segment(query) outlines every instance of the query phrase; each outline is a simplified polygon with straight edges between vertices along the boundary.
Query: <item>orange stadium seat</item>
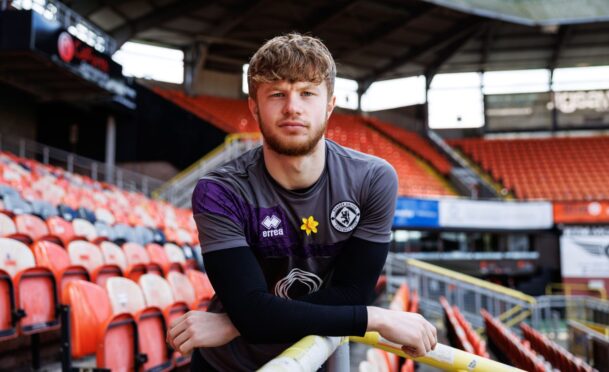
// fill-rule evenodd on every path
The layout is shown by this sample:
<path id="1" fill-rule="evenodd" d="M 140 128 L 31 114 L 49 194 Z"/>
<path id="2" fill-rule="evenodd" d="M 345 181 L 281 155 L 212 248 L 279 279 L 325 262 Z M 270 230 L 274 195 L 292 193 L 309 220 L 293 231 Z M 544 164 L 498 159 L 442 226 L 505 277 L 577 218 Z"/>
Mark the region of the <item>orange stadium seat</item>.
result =
<path id="1" fill-rule="evenodd" d="M 61 241 L 64 246 L 66 246 L 72 240 L 76 238 L 73 227 L 71 222 L 64 219 L 58 216 L 47 218 L 46 222 L 49 232 L 53 235 L 58 237 Z"/>
<path id="2" fill-rule="evenodd" d="M 198 304 L 198 308 L 202 310 L 206 310 L 210 300 L 214 296 L 215 292 L 206 274 L 194 269 L 188 269 L 186 274 L 192 285 L 195 292 L 195 297 Z"/>
<path id="3" fill-rule="evenodd" d="M 101 368 L 106 368 L 113 371 L 129 371 L 138 370 L 138 346 L 136 341 L 138 338 L 136 322 L 132 315 L 124 312 L 113 315 L 112 307 L 107 294 L 103 287 L 86 281 L 78 280 L 69 283 L 64 290 L 62 302 L 70 306 L 70 337 L 71 357 L 78 359 L 92 354 L 96 355 L 96 367 Z"/>
<path id="4" fill-rule="evenodd" d="M 158 244 L 154 243 L 150 243 L 146 245 L 146 250 L 148 253 L 151 262 L 158 264 L 161 268 L 164 275 L 171 271 L 178 271 L 183 272 L 184 268 L 180 262 L 172 262 L 169 258 L 164 248 Z M 175 254 L 175 250 L 170 249 L 174 255 Z"/>
<path id="5" fill-rule="evenodd" d="M 89 281 L 90 277 L 89 273 L 85 267 L 81 265 L 73 265 L 67 252 L 64 248 L 53 242 L 47 241 L 37 241 L 31 246 L 38 266 L 45 267 L 51 270 L 56 278 L 56 282 L 59 283 L 58 293 L 60 297 L 68 282 L 75 280 L 82 280 Z"/>
<path id="6" fill-rule="evenodd" d="M 609 174 L 606 170 L 606 166 L 609 162 L 609 136 L 533 139 L 468 139 L 448 141 L 452 146 L 458 148 L 507 189 L 512 190 L 517 198 L 530 200 L 545 199 L 557 201 L 602 200 L 609 198 Z"/>
<path id="7" fill-rule="evenodd" d="M 5 285 L 4 290 L 9 289 L 8 292 L 2 292 L 4 308 L 8 302 L 15 304 L 11 313 L 16 315 L 12 322 L 18 319 L 17 329 L 20 334 L 28 335 L 59 328 L 59 321 L 57 287 L 54 275 L 49 269 L 42 267 L 36 267 L 34 255 L 26 245 L 19 241 L 7 238 L 0 238 L 0 269 L 11 277 L 12 285 Z M 5 298 L 11 295 L 10 287 L 14 289 L 12 294 L 14 298 Z M 6 326 L 6 316 L 4 316 L 3 325 Z"/>
<path id="8" fill-rule="evenodd" d="M 161 309 L 147 306 L 141 287 L 132 280 L 120 277 L 114 277 L 107 280 L 106 286 L 114 314 L 127 313 L 131 314 L 135 317 L 138 328 L 138 333 L 139 349 L 141 353 L 146 354 L 147 358 L 144 368 L 146 370 L 154 369 L 158 371 L 165 371 L 170 370 L 173 366 L 171 355 L 165 340 L 167 329 L 166 321 Z"/>

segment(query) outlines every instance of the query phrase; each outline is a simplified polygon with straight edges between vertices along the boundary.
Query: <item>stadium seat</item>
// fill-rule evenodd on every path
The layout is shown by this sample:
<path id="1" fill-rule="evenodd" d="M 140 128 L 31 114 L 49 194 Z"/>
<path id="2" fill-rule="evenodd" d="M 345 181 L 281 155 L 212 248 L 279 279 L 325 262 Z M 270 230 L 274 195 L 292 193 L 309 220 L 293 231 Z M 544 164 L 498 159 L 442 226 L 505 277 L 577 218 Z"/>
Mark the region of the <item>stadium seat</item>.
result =
<path id="1" fill-rule="evenodd" d="M 183 302 L 187 304 L 191 309 L 199 309 L 202 307 L 198 301 L 194 287 L 191 282 L 187 275 L 179 272 L 174 271 L 167 274 L 167 282 L 168 282 L 176 302 Z"/>
<path id="2" fill-rule="evenodd" d="M 138 356 L 138 332 L 135 319 L 131 314 L 123 312 L 113 315 L 112 307 L 107 293 L 104 288 L 96 284 L 80 280 L 76 280 L 69 283 L 63 293 L 62 302 L 70 306 L 70 339 L 71 357 L 76 359 L 95 354 L 96 358 L 96 368 L 106 368 L 112 371 L 128 371 L 139 370 L 138 363 L 144 360 Z"/>
<path id="3" fill-rule="evenodd" d="M 49 241 L 37 241 L 32 245 L 32 249 L 37 265 L 48 268 L 54 275 L 58 284 L 58 294 L 61 299 L 61 294 L 69 282 L 75 280 L 82 280 L 89 281 L 90 277 L 89 273 L 85 267 L 81 265 L 73 265 L 67 252 L 64 248 L 53 242 Z"/>
<path id="4" fill-rule="evenodd" d="M 71 221 L 79 216 L 78 215 L 76 211 L 69 206 L 64 204 L 60 204 L 57 208 L 60 216 L 64 218 L 65 220 L 70 221 Z"/>
<path id="5" fill-rule="evenodd" d="M 12 279 L 12 286 L 3 286 L 7 288 L 14 288 L 14 307 L 11 313 L 19 322 L 17 326 L 19 334 L 29 335 L 42 332 L 59 327 L 59 322 L 57 288 L 55 277 L 49 269 L 42 267 L 36 267 L 34 256 L 29 248 L 21 242 L 7 238 L 0 238 L 0 270 L 4 271 Z M 5 305 L 10 293 L 3 292 L 1 296 L 5 299 L 1 301 Z"/>
<path id="6" fill-rule="evenodd" d="M 188 269 L 186 274 L 192 285 L 195 292 L 195 300 L 198 304 L 199 309 L 206 310 L 212 297 L 214 296 L 215 292 L 206 274 L 194 269 Z"/>
<path id="7" fill-rule="evenodd" d="M 11 217 L 6 214 L 2 213 L 0 213 L 0 237 L 5 237 L 16 233 L 17 231 L 15 224 Z"/>
<path id="8" fill-rule="evenodd" d="M 17 326 L 18 318 L 17 309 L 15 301 L 15 290 L 12 279 L 9 273 L 2 269 L 0 269 L 0 342 L 12 338 L 17 337 Z"/>
<path id="9" fill-rule="evenodd" d="M 105 264 L 100 248 L 96 245 L 86 241 L 76 240 L 69 243 L 67 249 L 72 264 L 77 265 L 81 265 L 86 268 L 90 275 L 92 282 L 103 286 L 105 282 L 109 278 L 117 276 L 122 276 L 122 272 L 119 266 L 115 264 Z"/>
<path id="10" fill-rule="evenodd" d="M 191 302 L 187 302 L 177 299 L 174 295 L 173 287 L 170 285 L 169 281 L 157 275 L 149 274 L 145 274 L 139 278 L 139 284 L 142 289 L 146 302 L 148 306 L 154 306 L 162 309 L 166 324 L 170 325 L 174 320 L 187 313 L 190 309 Z M 183 356 L 178 352 L 174 352 L 173 357 L 174 361 L 177 366 L 181 366 L 189 363 L 191 357 Z M 185 284 L 190 285 L 187 278 Z M 179 274 L 173 271 L 171 274 Z M 194 301 L 194 290 L 192 290 L 193 294 Z"/>
<path id="11" fill-rule="evenodd" d="M 116 220 L 114 216 L 108 209 L 104 208 L 97 208 L 95 211 L 96 222 L 100 221 L 108 225 L 113 225 L 116 221 Z"/>
<path id="12" fill-rule="evenodd" d="M 47 219 L 46 222 L 49 232 L 53 235 L 58 237 L 61 241 L 64 248 L 71 241 L 77 238 L 84 239 L 84 237 L 78 237 L 75 235 L 72 223 L 59 216 L 54 216 Z"/>
<path id="13" fill-rule="evenodd" d="M 184 268 L 181 263 L 177 262 L 172 262 L 167 255 L 164 248 L 158 244 L 154 243 L 146 244 L 146 250 L 151 262 L 157 264 L 161 267 L 163 275 L 166 276 L 167 273 L 171 271 L 178 271 L 183 272 Z M 176 252 L 172 251 L 174 253 Z"/>
<path id="14" fill-rule="evenodd" d="M 95 241 L 98 237 L 96 228 L 90 221 L 80 218 L 76 218 L 72 220 L 73 231 L 75 235 L 84 237 L 91 242 Z"/>
<path id="15" fill-rule="evenodd" d="M 120 277 L 115 277 L 109 279 L 106 283 L 107 290 L 113 310 L 113 314 L 130 313 L 135 317 L 138 328 L 139 351 L 147 356 L 147 360 L 143 367 L 146 370 L 154 369 L 158 371 L 165 371 L 170 370 L 173 366 L 172 358 L 170 356 L 170 351 L 165 341 L 167 329 L 165 318 L 161 309 L 154 307 L 147 307 L 141 287 L 132 280 Z"/>
<path id="16" fill-rule="evenodd" d="M 27 201 L 23 200 L 20 196 L 16 195 L 6 195 L 3 197 L 4 209 L 13 213 L 17 215 L 22 214 L 32 214 L 33 211 L 31 205 Z"/>
<path id="17" fill-rule="evenodd" d="M 49 231 L 47 226 L 45 222 L 39 217 L 29 214 L 21 214 L 14 217 L 17 234 L 21 234 L 29 238 L 32 242 L 43 238 L 49 236 Z"/>
<path id="18" fill-rule="evenodd" d="M 50 203 L 46 201 L 42 200 L 31 200 L 32 213 L 40 217 L 45 220 L 46 220 L 50 217 L 59 215 L 58 214 L 57 208 Z"/>
<path id="19" fill-rule="evenodd" d="M 158 275 L 163 275 L 163 270 L 162 272 L 161 266 L 155 263 L 151 262 L 148 253 L 144 247 L 139 244 L 135 243 L 128 242 L 123 244 L 122 248 L 125 253 L 128 264 L 132 266 L 140 268 L 139 270 L 132 270 L 130 277 L 133 280 L 139 280 L 139 276 L 145 273 L 154 273 Z M 145 266 L 145 272 L 141 272 L 141 266 Z"/>
<path id="20" fill-rule="evenodd" d="M 114 231 L 111 226 L 99 220 L 95 222 L 94 227 L 95 227 L 98 238 L 103 238 L 108 240 L 113 241 L 115 240 L 115 236 Z"/>

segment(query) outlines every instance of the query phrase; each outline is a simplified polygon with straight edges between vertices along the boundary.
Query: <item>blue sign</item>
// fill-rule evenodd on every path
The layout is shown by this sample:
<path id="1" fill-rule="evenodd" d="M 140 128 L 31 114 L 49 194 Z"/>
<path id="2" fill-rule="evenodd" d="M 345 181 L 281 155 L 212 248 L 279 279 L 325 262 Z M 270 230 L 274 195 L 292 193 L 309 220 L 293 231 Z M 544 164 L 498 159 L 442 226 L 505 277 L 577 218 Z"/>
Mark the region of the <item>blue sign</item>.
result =
<path id="1" fill-rule="evenodd" d="M 435 200 L 416 199 L 403 197 L 398 197 L 396 209 L 393 221 L 393 228 L 398 229 L 418 227 L 420 228 L 439 227 L 439 202 Z"/>

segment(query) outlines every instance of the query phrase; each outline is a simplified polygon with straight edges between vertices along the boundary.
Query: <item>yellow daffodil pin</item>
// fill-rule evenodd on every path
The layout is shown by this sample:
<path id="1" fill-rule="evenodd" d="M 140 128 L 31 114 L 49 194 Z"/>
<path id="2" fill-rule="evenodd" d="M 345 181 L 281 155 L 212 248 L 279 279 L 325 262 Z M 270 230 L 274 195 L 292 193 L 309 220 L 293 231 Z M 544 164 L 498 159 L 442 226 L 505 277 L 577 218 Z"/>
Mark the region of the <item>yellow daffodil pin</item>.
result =
<path id="1" fill-rule="evenodd" d="M 308 236 L 312 233 L 310 232 L 317 233 L 317 227 L 320 223 L 316 221 L 315 220 L 313 216 L 309 216 L 308 218 L 302 218 L 303 223 L 300 229 L 306 231 L 307 236 Z"/>

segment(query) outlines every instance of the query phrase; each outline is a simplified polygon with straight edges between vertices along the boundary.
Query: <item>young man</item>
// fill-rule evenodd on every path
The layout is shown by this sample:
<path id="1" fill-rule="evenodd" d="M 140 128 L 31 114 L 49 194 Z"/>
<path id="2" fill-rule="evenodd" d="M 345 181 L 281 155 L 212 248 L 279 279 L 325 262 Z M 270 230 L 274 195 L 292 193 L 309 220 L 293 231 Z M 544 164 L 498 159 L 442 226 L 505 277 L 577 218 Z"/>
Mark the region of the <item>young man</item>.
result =
<path id="1" fill-rule="evenodd" d="M 392 167 L 384 160 L 348 149 L 324 138 L 327 122 L 335 106 L 333 92 L 336 69 L 332 56 L 320 40 L 297 34 L 289 34 L 269 40 L 252 57 L 248 71 L 249 107 L 262 132 L 263 145 L 203 177 L 193 192 L 193 213 L 198 227 L 206 270 L 217 295 L 210 304 L 209 313 L 192 311 L 175 322 L 168 333 L 169 344 L 184 354 L 194 349 L 192 370 L 244 371 L 257 369 L 301 338 L 311 334 L 333 336 L 362 335 L 367 331 L 378 331 L 385 339 L 404 345 L 406 353 L 419 357 L 436 347 L 436 329 L 420 315 L 367 306 L 387 255 L 397 192 L 397 176 Z"/>

